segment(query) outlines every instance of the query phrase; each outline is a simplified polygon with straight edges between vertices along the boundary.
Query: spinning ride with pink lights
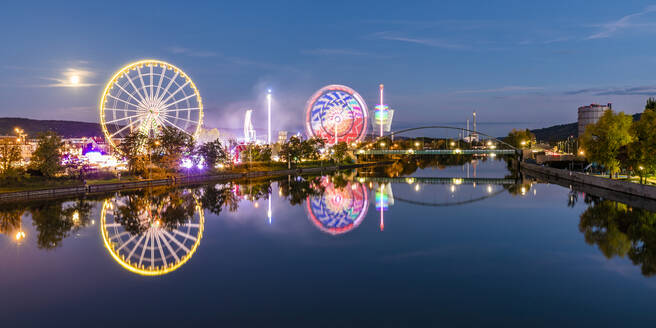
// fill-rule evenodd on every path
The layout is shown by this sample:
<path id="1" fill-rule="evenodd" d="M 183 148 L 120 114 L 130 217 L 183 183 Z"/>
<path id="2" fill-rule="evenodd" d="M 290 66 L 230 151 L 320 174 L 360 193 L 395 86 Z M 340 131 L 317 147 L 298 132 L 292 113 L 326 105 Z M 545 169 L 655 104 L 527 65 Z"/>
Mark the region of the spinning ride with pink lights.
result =
<path id="1" fill-rule="evenodd" d="M 363 220 L 366 216 L 369 204 L 368 201 L 368 191 L 365 185 L 357 182 L 348 182 L 346 186 L 342 187 L 335 187 L 328 177 L 323 177 L 321 183 L 324 189 L 324 193 L 319 196 L 309 196 L 307 200 L 307 207 L 309 218 L 314 225 L 322 231 L 334 235 L 346 233 L 356 228 Z"/>
<path id="2" fill-rule="evenodd" d="M 349 143 L 361 141 L 365 137 L 367 129 L 368 115 L 367 105 L 359 94 L 354 90 L 346 86 L 340 85 L 330 85 L 322 88 L 313 94 L 307 103 L 306 110 L 306 126 L 307 132 L 310 136 L 324 139 L 327 143 L 332 144 L 339 142 L 344 142 Z"/>

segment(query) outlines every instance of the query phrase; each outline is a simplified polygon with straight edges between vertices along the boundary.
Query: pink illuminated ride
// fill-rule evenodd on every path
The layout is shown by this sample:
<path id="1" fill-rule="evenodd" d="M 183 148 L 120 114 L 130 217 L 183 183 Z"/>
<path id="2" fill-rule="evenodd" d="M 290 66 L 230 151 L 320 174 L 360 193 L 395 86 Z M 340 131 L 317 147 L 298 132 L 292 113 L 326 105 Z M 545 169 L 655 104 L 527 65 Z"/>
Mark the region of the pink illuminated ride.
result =
<path id="1" fill-rule="evenodd" d="M 331 145 L 340 142 L 352 143 L 362 141 L 366 135 L 368 120 L 368 112 L 367 105 L 359 94 L 351 88 L 341 85 L 328 85 L 315 92 L 308 101 L 306 107 L 306 129 L 309 136 L 321 138 Z"/>

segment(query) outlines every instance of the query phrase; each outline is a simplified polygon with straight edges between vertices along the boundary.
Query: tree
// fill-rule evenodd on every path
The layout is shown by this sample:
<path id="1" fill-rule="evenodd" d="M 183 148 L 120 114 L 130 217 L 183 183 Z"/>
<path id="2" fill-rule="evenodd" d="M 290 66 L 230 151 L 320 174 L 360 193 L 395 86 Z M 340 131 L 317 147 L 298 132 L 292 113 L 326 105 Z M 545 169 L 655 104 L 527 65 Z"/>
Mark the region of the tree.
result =
<path id="1" fill-rule="evenodd" d="M 348 144 L 347 143 L 342 141 L 334 145 L 331 149 L 331 155 L 335 160 L 335 161 L 339 163 L 344 161 L 347 155 L 348 148 Z"/>
<path id="2" fill-rule="evenodd" d="M 624 204 L 607 200 L 595 200 L 580 216 L 579 230 L 584 234 L 586 243 L 598 246 L 601 251 L 607 258 L 627 256 L 634 264 L 640 266 L 643 275 L 652 276 L 656 274 L 656 213 L 638 208 L 631 208 Z"/>
<path id="3" fill-rule="evenodd" d="M 645 107 L 645 111 L 642 114 L 639 121 L 633 122 L 632 131 L 634 138 L 633 142 L 627 145 L 627 161 L 626 166 L 638 174 L 641 184 L 643 181 L 643 177 L 647 175 L 653 175 L 656 171 L 656 144 L 656 117 L 656 100 L 649 98 Z"/>
<path id="4" fill-rule="evenodd" d="M 119 153 L 124 156 L 127 161 L 129 171 L 133 173 L 143 173 L 145 170 L 146 164 L 148 160 L 145 150 L 148 137 L 143 133 L 139 131 L 133 131 L 123 138 L 122 142 L 118 146 Z"/>
<path id="5" fill-rule="evenodd" d="M 63 167 L 61 163 L 61 151 L 63 144 L 61 137 L 52 131 L 39 134 L 38 138 L 37 147 L 32 156 L 31 163 L 32 168 L 39 172 L 46 177 L 52 177 L 62 171 Z"/>
<path id="6" fill-rule="evenodd" d="M 248 161 L 261 162 L 266 162 L 271 161 L 272 150 L 270 145 L 265 145 L 249 144 L 241 153 L 241 158 Z"/>
<path id="7" fill-rule="evenodd" d="M 22 159 L 20 146 L 17 141 L 13 138 L 2 138 L 0 141 L 0 176 L 7 176 L 12 173 L 14 168 Z"/>
<path id="8" fill-rule="evenodd" d="M 210 168 L 214 168 L 218 164 L 227 162 L 228 157 L 219 139 L 205 143 L 198 147 L 196 153 L 203 158 L 206 164 Z"/>
<path id="9" fill-rule="evenodd" d="M 586 156 L 590 161 L 598 163 L 604 166 L 608 171 L 611 178 L 614 173 L 619 171 L 620 165 L 618 158 L 621 147 L 630 143 L 633 139 L 631 132 L 632 117 L 621 112 L 616 114 L 610 109 L 605 111 L 597 123 L 593 124 L 587 126 L 581 140 L 582 147 L 585 151 Z"/>
<path id="10" fill-rule="evenodd" d="M 301 158 L 312 160 L 316 160 L 320 158 L 320 150 L 325 148 L 325 141 L 321 138 L 313 137 L 303 141 L 301 146 L 302 150 L 301 154 Z"/>
<path id="11" fill-rule="evenodd" d="M 153 159 L 165 167 L 171 170 L 177 170 L 183 157 L 192 155 L 193 151 L 195 147 L 193 138 L 188 134 L 174 127 L 164 127 L 151 146 L 155 151 Z"/>
<path id="12" fill-rule="evenodd" d="M 60 246 L 63 239 L 67 237 L 74 226 L 73 221 L 68 219 L 63 214 L 63 205 L 61 201 L 51 201 L 49 202 L 42 202 L 31 208 L 32 223 L 37 231 L 37 246 L 42 249 L 54 249 Z"/>
<path id="13" fill-rule="evenodd" d="M 531 143 L 535 142 L 536 137 L 529 129 L 521 130 L 512 129 L 511 131 L 505 139 L 505 143 L 506 142 L 514 147 L 519 148 L 524 148 L 529 147 L 530 149 Z"/>
<path id="14" fill-rule="evenodd" d="M 645 111 L 649 110 L 654 111 L 656 111 L 656 99 L 652 97 L 649 97 L 646 102 Z"/>
<path id="15" fill-rule="evenodd" d="M 281 149 L 279 153 L 280 158 L 285 161 L 289 163 L 295 163 L 299 161 L 301 157 L 303 152 L 302 146 L 302 142 L 297 136 L 291 136 L 286 142 L 281 145 Z"/>

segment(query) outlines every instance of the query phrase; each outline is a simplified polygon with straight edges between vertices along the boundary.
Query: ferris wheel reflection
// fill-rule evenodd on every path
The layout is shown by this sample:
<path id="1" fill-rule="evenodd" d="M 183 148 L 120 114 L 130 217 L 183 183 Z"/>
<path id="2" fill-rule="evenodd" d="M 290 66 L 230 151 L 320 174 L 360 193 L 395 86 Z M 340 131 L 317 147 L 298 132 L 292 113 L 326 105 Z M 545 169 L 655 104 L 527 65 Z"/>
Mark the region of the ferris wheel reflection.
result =
<path id="1" fill-rule="evenodd" d="M 101 233 L 105 247 L 109 252 L 113 259 L 125 269 L 136 274 L 151 276 L 163 275 L 177 270 L 193 256 L 201 240 L 204 227 L 204 216 L 201 204 L 197 197 L 189 190 L 177 190 L 155 195 L 128 195 L 106 200 L 102 206 L 101 217 Z"/>
<path id="2" fill-rule="evenodd" d="M 364 184 L 354 181 L 342 181 L 339 183 L 334 182 L 330 177 L 323 177 L 320 181 L 320 185 L 324 191 L 318 195 L 307 196 L 307 210 L 310 221 L 321 231 L 332 235 L 337 235 L 346 233 L 351 231 L 360 225 L 366 216 L 369 205 L 367 188 Z"/>

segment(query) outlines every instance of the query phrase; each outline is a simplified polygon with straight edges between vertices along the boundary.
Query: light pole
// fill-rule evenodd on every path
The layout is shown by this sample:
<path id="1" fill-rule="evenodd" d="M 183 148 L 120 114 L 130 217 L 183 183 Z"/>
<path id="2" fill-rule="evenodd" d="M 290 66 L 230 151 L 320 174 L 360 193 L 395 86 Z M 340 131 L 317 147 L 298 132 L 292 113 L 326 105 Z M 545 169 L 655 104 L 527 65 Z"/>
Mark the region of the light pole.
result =
<path id="1" fill-rule="evenodd" d="M 268 115 L 268 120 L 267 124 L 268 128 L 267 143 L 271 145 L 272 140 L 271 125 L 271 104 L 272 98 L 271 89 L 268 89 L 267 98 L 267 103 L 268 111 L 267 109 Z"/>

